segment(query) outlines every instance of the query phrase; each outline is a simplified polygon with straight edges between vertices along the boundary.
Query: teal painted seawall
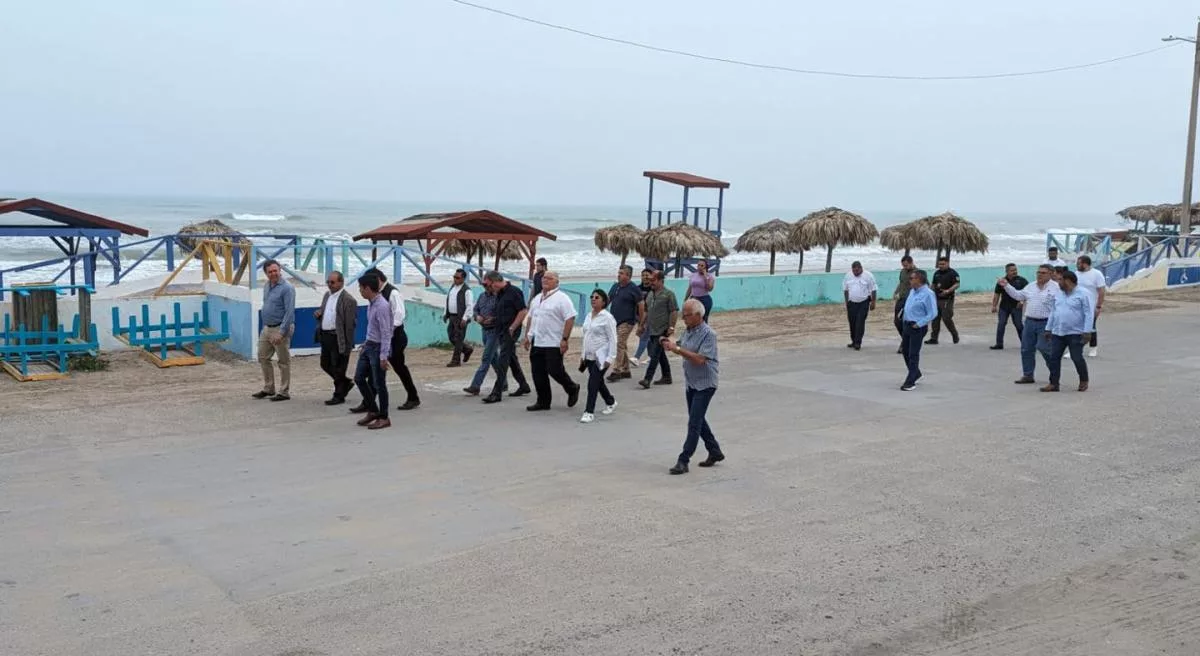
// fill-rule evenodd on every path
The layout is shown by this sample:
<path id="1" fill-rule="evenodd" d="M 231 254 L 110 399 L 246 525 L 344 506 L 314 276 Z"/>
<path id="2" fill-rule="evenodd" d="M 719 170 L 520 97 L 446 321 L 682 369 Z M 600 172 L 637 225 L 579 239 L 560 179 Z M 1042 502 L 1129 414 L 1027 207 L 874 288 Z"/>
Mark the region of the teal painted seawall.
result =
<path id="1" fill-rule="evenodd" d="M 740 310 L 773 308 L 843 302 L 842 281 L 846 272 L 778 275 L 718 276 L 712 296 L 714 312 Z M 957 268 L 961 280 L 960 293 L 993 292 L 997 279 L 1004 274 L 1003 266 Z M 899 270 L 873 271 L 879 286 L 879 299 L 891 299 L 899 277 Z M 586 295 L 598 286 L 608 291 L 613 281 L 608 280 L 596 282 L 571 282 L 561 284 L 563 288 Z M 687 285 L 686 279 L 670 279 L 666 282 L 682 301 Z M 1034 269 L 1033 265 L 1025 265 L 1021 267 L 1022 276 L 1031 277 Z M 927 271 L 932 277 L 933 268 Z"/>

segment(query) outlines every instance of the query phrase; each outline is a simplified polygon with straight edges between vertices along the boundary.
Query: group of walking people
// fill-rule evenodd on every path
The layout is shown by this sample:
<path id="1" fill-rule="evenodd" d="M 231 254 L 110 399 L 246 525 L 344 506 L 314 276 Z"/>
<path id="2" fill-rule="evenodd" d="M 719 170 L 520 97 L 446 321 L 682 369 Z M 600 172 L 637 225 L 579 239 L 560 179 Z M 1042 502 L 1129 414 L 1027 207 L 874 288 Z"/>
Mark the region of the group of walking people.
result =
<path id="1" fill-rule="evenodd" d="M 611 415 L 619 404 L 609 385 L 629 377 L 643 349 L 650 354 L 639 384 L 643 389 L 674 384 L 667 353 L 677 354 L 682 360 L 688 418 L 684 447 L 669 473 L 682 475 L 701 440 L 709 454 L 700 466 L 712 466 L 725 458 L 705 416 L 716 390 L 718 375 L 717 335 L 707 324 L 715 280 L 701 261 L 691 278 L 682 308 L 665 282 L 663 271 L 645 269 L 640 285 L 632 283 L 633 269 L 623 264 L 610 291 L 592 290 L 582 324 L 582 343 L 577 370 L 587 376 L 585 407 L 579 421 L 588 425 L 596 420 L 598 401 L 605 402 L 600 415 Z M 553 381 L 565 391 L 567 407 L 575 407 L 584 391 L 567 372 L 567 358 L 577 318 L 576 307 L 545 260 L 539 258 L 530 299 L 496 270 L 483 277 L 478 298 L 466 283 L 466 272 L 459 269 L 446 296 L 443 318 L 453 352 L 448 368 L 468 364 L 475 349 L 465 338 L 471 320 L 481 325 L 484 349 L 465 393 L 479 396 L 489 371 L 495 372 L 494 384 L 481 401 L 492 405 L 506 398 L 535 394 L 529 412 L 550 410 L 553 399 Z M 396 371 L 407 395 L 399 410 L 413 410 L 422 404 L 404 355 L 407 344 L 404 297 L 380 269 L 371 268 L 358 279 L 359 295 L 367 301 L 367 330 L 352 380 L 346 375 L 354 345 L 359 302 L 346 292 L 344 276 L 335 270 L 327 275 L 327 291 L 314 314 L 317 324 L 315 340 L 321 347 L 321 366 L 334 385 L 326 405 L 344 404 L 349 391 L 357 386 L 363 400 L 350 411 L 361 416 L 356 423 L 372 431 L 390 427 L 387 371 Z M 263 327 L 258 348 L 265 386 L 252 396 L 277 401 L 289 400 L 290 366 L 288 346 L 294 327 L 295 289 L 283 278 L 280 264 L 270 260 L 263 265 L 268 281 L 263 292 Z M 635 331 L 639 338 L 638 355 L 628 356 L 628 339 Z M 527 351 L 532 387 L 523 372 L 519 349 Z M 276 388 L 271 357 L 276 356 L 282 384 Z M 675 330 L 681 316 L 686 329 L 678 338 Z"/>

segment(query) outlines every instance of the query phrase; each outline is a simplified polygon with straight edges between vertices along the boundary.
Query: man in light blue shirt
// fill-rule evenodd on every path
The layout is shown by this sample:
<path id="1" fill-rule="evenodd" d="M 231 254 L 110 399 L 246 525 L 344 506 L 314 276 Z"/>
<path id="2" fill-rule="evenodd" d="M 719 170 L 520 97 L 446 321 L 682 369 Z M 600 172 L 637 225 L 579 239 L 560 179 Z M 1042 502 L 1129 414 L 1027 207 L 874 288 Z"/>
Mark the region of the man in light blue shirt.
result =
<path id="1" fill-rule="evenodd" d="M 263 389 L 251 396 L 257 399 L 268 398 L 272 401 L 284 401 L 290 399 L 290 360 L 289 345 L 294 326 L 295 302 L 295 289 L 283 278 L 281 266 L 274 260 L 267 260 L 262 266 L 269 282 L 264 286 L 261 314 L 263 324 L 258 342 L 258 360 L 261 366 L 264 383 Z M 276 388 L 271 360 L 272 355 L 277 355 L 280 378 L 280 387 Z"/>
<path id="2" fill-rule="evenodd" d="M 1058 392 L 1063 354 L 1068 351 L 1076 369 L 1079 379 L 1078 390 L 1082 392 L 1088 389 L 1089 373 L 1083 354 L 1083 347 L 1094 327 L 1094 303 L 1090 294 L 1078 286 L 1078 279 L 1074 272 L 1063 272 L 1060 284 L 1061 294 L 1056 300 L 1045 329 L 1050 351 L 1047 364 L 1050 371 L 1049 384 L 1041 388 L 1041 392 Z"/>
<path id="3" fill-rule="evenodd" d="M 912 290 L 906 299 L 902 313 L 902 322 L 903 328 L 901 350 L 908 371 L 906 379 L 901 387 L 901 391 L 912 391 L 922 375 L 919 367 L 920 353 L 929 324 L 938 316 L 937 298 L 928 285 L 928 277 L 924 270 L 916 269 L 910 273 L 910 283 Z"/>

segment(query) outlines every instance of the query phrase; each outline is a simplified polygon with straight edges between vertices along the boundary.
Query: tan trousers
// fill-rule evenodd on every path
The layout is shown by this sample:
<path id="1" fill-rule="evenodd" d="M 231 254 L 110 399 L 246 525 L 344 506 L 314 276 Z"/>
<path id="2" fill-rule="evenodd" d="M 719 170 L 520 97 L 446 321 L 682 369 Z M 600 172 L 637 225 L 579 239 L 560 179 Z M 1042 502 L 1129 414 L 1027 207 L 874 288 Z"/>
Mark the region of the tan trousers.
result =
<path id="1" fill-rule="evenodd" d="M 264 327 L 260 334 L 258 342 L 258 360 L 262 369 L 264 384 L 263 391 L 272 394 L 277 394 L 289 395 L 290 385 L 290 355 L 289 350 L 291 334 L 283 335 L 283 339 L 276 345 L 271 343 L 270 338 L 275 335 L 281 335 L 279 327 Z M 277 355 L 278 365 L 280 376 L 280 387 L 276 389 L 271 359 L 272 355 Z"/>
<path id="2" fill-rule="evenodd" d="M 617 327 L 617 353 L 612 368 L 612 374 L 623 374 L 630 371 L 630 366 L 627 346 L 628 338 L 635 328 L 635 324 L 627 324 L 622 324 Z"/>

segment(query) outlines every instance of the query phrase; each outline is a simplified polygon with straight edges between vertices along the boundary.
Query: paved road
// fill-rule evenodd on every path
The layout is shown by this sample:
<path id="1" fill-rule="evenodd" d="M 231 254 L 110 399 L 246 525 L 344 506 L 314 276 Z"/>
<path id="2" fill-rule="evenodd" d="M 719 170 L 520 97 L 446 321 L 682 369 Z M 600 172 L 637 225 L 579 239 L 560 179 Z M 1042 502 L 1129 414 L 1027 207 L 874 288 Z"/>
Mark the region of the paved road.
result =
<path id="1" fill-rule="evenodd" d="M 630 654 L 1042 654 L 1079 655 L 1200 654 L 1200 513 L 1196 402 L 1200 379 L 1196 305 L 1168 310 L 1105 316 L 1103 357 L 1093 361 L 1093 390 L 1047 394 L 1015 385 L 1017 352 L 989 352 L 982 338 L 928 349 L 926 383 L 915 393 L 900 393 L 901 367 L 890 336 L 871 337 L 860 354 L 835 345 L 789 346 L 769 355 L 729 357 L 711 419 L 730 459 L 714 470 L 666 476 L 682 436 L 682 389 L 618 390 L 620 413 L 585 427 L 565 408 L 531 417 L 514 401 L 492 409 L 457 396 L 428 393 L 423 407 L 390 433 L 353 430 L 345 416 L 314 403 L 254 404 L 239 390 L 207 386 L 205 405 L 190 405 L 184 389 L 132 390 L 121 402 L 89 411 L 77 403 L 52 415 L 43 407 L 7 408 L 0 432 L 0 654 L 331 656 L 345 654 Z"/>

